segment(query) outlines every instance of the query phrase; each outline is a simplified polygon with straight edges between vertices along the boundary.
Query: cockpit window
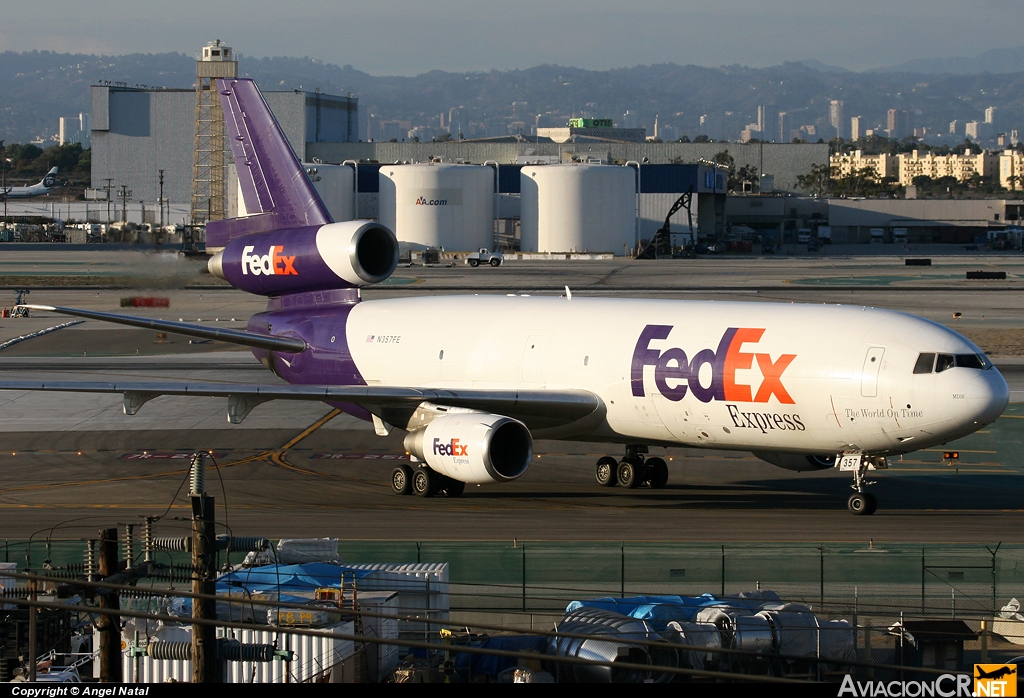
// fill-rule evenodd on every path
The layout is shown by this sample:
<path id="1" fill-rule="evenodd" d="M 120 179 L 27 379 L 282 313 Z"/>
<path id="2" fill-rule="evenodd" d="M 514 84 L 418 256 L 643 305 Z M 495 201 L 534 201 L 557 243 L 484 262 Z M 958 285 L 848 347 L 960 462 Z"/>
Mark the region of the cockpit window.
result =
<path id="1" fill-rule="evenodd" d="M 934 372 L 938 373 L 954 367 L 968 368 L 980 370 L 990 369 L 993 365 L 984 354 L 959 354 L 955 355 L 947 354 L 921 353 L 918 358 L 913 371 L 914 374 L 928 374 L 932 372 L 934 366 Z"/>
<path id="2" fill-rule="evenodd" d="M 935 372 L 942 372 L 950 368 L 954 367 L 955 363 L 954 355 L 949 354 L 938 354 L 936 363 Z"/>
<path id="3" fill-rule="evenodd" d="M 914 368 L 913 373 L 916 374 L 928 374 L 932 372 L 935 361 L 935 353 L 921 353 Z"/>
<path id="4" fill-rule="evenodd" d="M 957 367 L 962 367 L 982 370 L 988 368 L 990 365 L 986 358 L 982 355 L 972 354 L 958 354 L 955 358 Z"/>

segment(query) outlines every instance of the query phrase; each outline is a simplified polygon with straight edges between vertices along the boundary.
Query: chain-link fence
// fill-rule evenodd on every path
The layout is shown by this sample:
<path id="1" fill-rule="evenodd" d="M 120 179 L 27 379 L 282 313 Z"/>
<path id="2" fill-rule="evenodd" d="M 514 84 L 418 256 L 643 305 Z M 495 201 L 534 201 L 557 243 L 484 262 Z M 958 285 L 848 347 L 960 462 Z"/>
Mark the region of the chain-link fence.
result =
<path id="1" fill-rule="evenodd" d="M 344 563 L 448 563 L 452 610 L 561 612 L 571 600 L 604 596 L 732 594 L 757 589 L 771 589 L 785 599 L 806 604 L 822 612 L 847 615 L 894 614 L 962 619 L 992 617 L 1012 597 L 1024 596 L 1024 545 L 883 545 L 750 543 L 723 545 L 684 543 L 595 543 L 514 541 L 340 541 L 339 552 Z M 70 568 L 74 570 L 86 564 L 86 541 L 0 541 L 0 561 L 16 564 L 19 571 Z M 159 550 L 153 556 L 158 563 L 186 568 L 189 563 L 188 553 Z M 220 553 L 219 565 L 238 564 L 244 555 Z M 139 541 L 133 556 L 141 557 Z"/>

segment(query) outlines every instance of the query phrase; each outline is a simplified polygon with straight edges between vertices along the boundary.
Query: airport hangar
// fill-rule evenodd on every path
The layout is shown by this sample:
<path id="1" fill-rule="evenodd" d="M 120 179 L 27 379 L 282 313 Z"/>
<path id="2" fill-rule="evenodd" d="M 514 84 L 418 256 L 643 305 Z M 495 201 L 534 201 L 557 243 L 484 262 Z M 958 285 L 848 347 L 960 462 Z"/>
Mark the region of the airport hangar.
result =
<path id="1" fill-rule="evenodd" d="M 191 202 L 196 129 L 196 91 L 191 89 L 146 89 L 123 86 L 93 85 L 91 89 L 92 113 L 92 188 L 103 189 L 108 179 L 115 189 L 125 186 L 132 191 L 133 200 L 156 203 L 160 196 L 159 171 L 164 171 L 163 197 L 173 204 L 187 204 Z M 304 161 L 316 155 L 306 153 L 310 145 L 358 140 L 358 100 L 354 95 L 342 96 L 295 90 L 263 93 L 299 159 Z"/>

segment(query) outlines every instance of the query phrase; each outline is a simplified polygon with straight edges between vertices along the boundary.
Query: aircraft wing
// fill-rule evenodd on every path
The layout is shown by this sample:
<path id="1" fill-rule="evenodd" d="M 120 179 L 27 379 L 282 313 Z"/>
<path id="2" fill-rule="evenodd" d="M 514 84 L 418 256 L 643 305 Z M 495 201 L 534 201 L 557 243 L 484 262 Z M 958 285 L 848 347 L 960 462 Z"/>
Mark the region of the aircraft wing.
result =
<path id="1" fill-rule="evenodd" d="M 0 390 L 99 393 L 124 393 L 124 412 L 132 416 L 148 400 L 163 395 L 228 398 L 227 421 L 237 424 L 241 422 L 255 406 L 270 400 L 283 399 L 356 404 L 389 424 L 405 425 L 423 403 L 491 412 L 521 420 L 531 431 L 563 427 L 597 413 L 604 406 L 599 397 L 587 391 L 577 390 L 529 391 L 474 389 L 444 389 L 377 386 L 342 386 L 152 382 L 97 382 L 23 381 L 0 381 Z"/>
<path id="2" fill-rule="evenodd" d="M 298 338 L 263 335 L 247 331 L 222 328 L 215 328 L 196 324 L 155 319 L 79 309 L 26 303 L 24 307 L 34 310 L 55 312 L 61 314 L 108 322 L 147 329 L 152 329 L 236 344 L 295 354 L 304 351 L 307 347 L 306 343 Z"/>

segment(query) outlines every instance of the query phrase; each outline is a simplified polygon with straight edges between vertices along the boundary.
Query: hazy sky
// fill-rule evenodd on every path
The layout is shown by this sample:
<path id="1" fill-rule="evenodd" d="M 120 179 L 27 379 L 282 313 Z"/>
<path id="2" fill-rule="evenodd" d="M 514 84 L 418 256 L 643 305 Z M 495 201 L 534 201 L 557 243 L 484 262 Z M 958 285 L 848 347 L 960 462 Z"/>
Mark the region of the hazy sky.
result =
<path id="1" fill-rule="evenodd" d="M 757 67 L 810 58 L 857 70 L 922 58 L 973 56 L 990 49 L 1024 45 L 1023 0 L 763 0 L 756 2 L 669 0 L 505 0 L 499 3 L 468 0 L 281 0 L 277 1 L 165 0 L 6 1 L 0 19 L 0 50 L 120 54 L 176 51 L 192 55 L 207 41 L 219 37 L 245 56 L 309 56 L 328 63 L 348 64 L 370 73 L 412 75 L 432 69 L 455 71 L 525 68 L 545 63 L 600 69 L 666 62 L 714 66 L 738 63 Z"/>

